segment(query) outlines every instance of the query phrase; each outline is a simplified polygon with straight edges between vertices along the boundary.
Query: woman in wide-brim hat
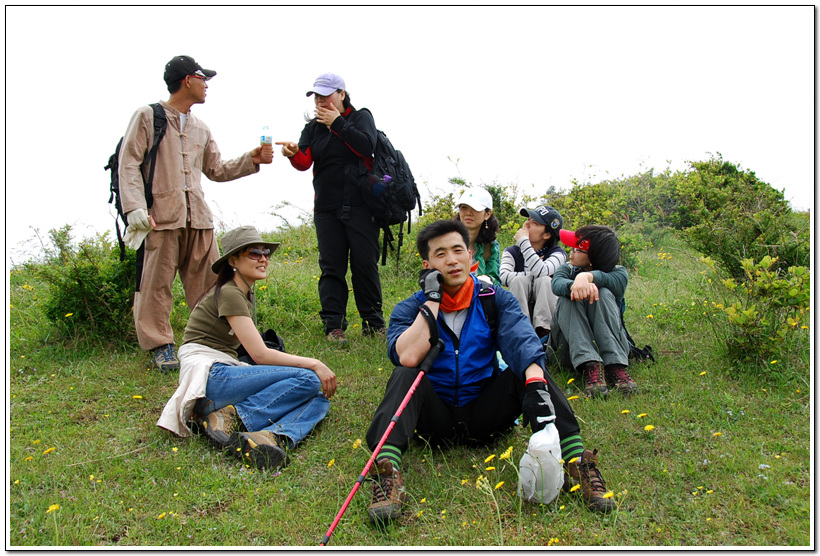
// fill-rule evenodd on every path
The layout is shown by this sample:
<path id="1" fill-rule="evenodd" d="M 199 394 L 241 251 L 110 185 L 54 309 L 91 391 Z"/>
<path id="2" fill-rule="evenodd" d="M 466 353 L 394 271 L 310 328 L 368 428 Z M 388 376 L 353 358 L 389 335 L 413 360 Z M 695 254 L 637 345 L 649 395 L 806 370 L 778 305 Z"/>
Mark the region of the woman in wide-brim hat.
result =
<path id="1" fill-rule="evenodd" d="M 268 348 L 256 328 L 254 289 L 255 282 L 266 278 L 270 256 L 280 244 L 264 241 L 253 226 L 243 226 L 226 232 L 221 241 L 223 254 L 211 267 L 217 277 L 215 284 L 203 297 L 191 313 L 179 352 L 181 366 L 179 387 L 167 404 L 157 424 L 181 436 L 190 436 L 188 424 L 192 420 L 212 444 L 242 458 L 248 458 L 261 468 L 278 468 L 288 464 L 287 453 L 325 417 L 337 386 L 335 373 L 317 359 L 297 356 Z M 241 344 L 257 365 L 250 365 L 237 360 L 237 350 Z"/>

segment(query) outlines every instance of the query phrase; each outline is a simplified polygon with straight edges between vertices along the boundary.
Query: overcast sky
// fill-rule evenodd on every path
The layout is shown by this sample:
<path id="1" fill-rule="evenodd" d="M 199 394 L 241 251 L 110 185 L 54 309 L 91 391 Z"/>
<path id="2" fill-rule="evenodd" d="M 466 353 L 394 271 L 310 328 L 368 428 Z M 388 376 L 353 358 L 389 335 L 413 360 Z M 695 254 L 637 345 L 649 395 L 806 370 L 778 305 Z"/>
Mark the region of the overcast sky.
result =
<path id="1" fill-rule="evenodd" d="M 538 195 L 551 186 L 568 189 L 571 179 L 594 181 L 636 174 L 649 168 L 685 169 L 687 160 L 703 160 L 717 152 L 782 191 L 797 209 L 814 208 L 815 121 L 814 7 L 355 7 L 6 7 L 6 259 L 18 262 L 35 247 L 33 231 L 71 224 L 78 238 L 113 229 L 105 164 L 135 109 L 168 97 L 162 77 L 165 63 L 174 55 L 187 54 L 218 74 L 209 84 L 207 102 L 192 109 L 210 128 L 226 160 L 255 147 L 263 124 L 271 127 L 275 140 L 297 140 L 313 102 L 304 95 L 317 75 L 330 70 L 344 77 L 354 106 L 370 108 L 377 124 L 407 157 L 423 195 L 451 191 L 446 179 L 458 175 L 470 182 L 518 183 L 523 192 Z M 269 215 L 275 205 L 286 201 L 296 207 L 283 212 L 296 224 L 297 209 L 312 211 L 311 172 L 297 172 L 279 153 L 259 174 L 232 182 L 203 184 L 219 226 L 253 225 L 268 232 L 283 222 Z"/>

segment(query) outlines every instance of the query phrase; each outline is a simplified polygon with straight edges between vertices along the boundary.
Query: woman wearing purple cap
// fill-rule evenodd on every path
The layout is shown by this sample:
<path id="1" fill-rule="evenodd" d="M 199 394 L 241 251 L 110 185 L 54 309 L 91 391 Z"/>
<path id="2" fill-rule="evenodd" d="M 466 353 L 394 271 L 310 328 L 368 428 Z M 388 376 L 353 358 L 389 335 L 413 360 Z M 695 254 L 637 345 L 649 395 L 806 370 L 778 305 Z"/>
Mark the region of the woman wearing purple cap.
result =
<path id="1" fill-rule="evenodd" d="M 348 286 L 345 278 L 349 259 L 355 303 L 362 320 L 363 334 L 372 335 L 384 333 L 381 287 L 378 270 L 379 244 L 379 229 L 359 190 L 358 184 L 366 182 L 368 161 L 372 162 L 377 133 L 373 118 L 369 110 L 356 110 L 352 105 L 343 79 L 338 75 L 327 73 L 319 76 L 307 94 L 315 99 L 315 117 L 305 125 L 298 143 L 277 141 L 295 169 L 304 171 L 313 166 L 314 218 L 318 242 L 321 275 L 318 286 L 321 308 L 320 314 L 328 340 L 346 344 Z"/>

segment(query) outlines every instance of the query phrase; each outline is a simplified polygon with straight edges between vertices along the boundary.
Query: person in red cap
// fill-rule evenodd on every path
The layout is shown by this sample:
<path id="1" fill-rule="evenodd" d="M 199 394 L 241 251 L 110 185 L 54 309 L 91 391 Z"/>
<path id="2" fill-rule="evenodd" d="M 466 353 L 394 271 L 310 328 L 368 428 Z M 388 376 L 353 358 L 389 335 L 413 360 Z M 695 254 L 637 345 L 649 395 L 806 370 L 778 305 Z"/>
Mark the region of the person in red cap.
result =
<path id="1" fill-rule="evenodd" d="M 552 324 L 549 348 L 562 366 L 580 372 L 585 382 L 585 391 L 588 396 L 608 396 L 610 386 L 626 394 L 636 392 L 637 386 L 627 371 L 629 347 L 625 329 L 622 323 L 621 310 L 628 281 L 627 269 L 619 265 L 620 249 L 618 238 L 612 229 L 601 225 L 587 225 L 572 231 L 562 229 L 559 233 L 561 241 L 572 249 L 569 262 L 557 269 L 552 279 L 552 289 L 558 298 Z"/>
<path id="2" fill-rule="evenodd" d="M 276 142 L 293 167 L 303 172 L 313 166 L 314 207 L 314 221 L 317 237 L 321 275 L 317 286 L 321 307 L 320 314 L 327 340 L 342 345 L 346 345 L 348 286 L 346 277 L 349 261 L 354 298 L 362 323 L 362 331 L 365 336 L 383 336 L 385 331 L 382 307 L 382 294 L 378 266 L 380 230 L 357 185 L 366 181 L 367 169 L 365 159 L 372 160 L 377 138 L 377 131 L 371 112 L 366 109 L 356 110 L 352 105 L 344 80 L 336 74 L 326 73 L 316 78 L 313 86 L 306 94 L 315 100 L 315 115 L 304 127 L 298 143 L 288 141 Z"/>
<path id="3" fill-rule="evenodd" d="M 171 98 L 158 102 L 167 119 L 167 130 L 158 147 L 152 185 L 152 204 L 146 197 L 144 177 L 149 174 L 150 156 L 154 134 L 154 112 L 151 106 L 143 106 L 134 113 L 123 138 L 119 162 L 119 178 L 122 206 L 128 225 L 124 240 L 137 251 L 137 283 L 134 301 L 134 320 L 140 348 L 152 352 L 154 365 L 162 372 L 179 370 L 180 364 L 174 349 L 174 336 L 170 321 L 173 282 L 178 270 L 188 305 L 192 309 L 211 284 L 210 265 L 219 258 L 211 210 L 206 203 L 201 183 L 202 175 L 215 182 L 229 181 L 258 172 L 261 165 L 272 162 L 272 147 L 258 147 L 232 160 L 224 161 L 208 127 L 191 112 L 191 106 L 205 102 L 208 82 L 217 72 L 202 68 L 191 56 L 176 56 L 166 64 L 163 76 Z"/>

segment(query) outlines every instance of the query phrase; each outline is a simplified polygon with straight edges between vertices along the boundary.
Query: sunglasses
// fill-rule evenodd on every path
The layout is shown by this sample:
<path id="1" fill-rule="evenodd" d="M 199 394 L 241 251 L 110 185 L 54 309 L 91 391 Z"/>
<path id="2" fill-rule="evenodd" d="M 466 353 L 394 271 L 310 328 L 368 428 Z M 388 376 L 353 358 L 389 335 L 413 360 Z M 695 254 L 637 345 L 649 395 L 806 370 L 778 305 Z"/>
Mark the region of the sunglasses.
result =
<path id="1" fill-rule="evenodd" d="M 572 250 L 573 252 L 580 253 L 588 254 L 588 251 L 586 250 L 575 247 L 573 247 Z"/>
<path id="2" fill-rule="evenodd" d="M 270 249 L 264 248 L 266 249 L 251 248 L 244 254 L 252 260 L 257 261 L 264 257 L 270 261 L 271 253 Z"/>

